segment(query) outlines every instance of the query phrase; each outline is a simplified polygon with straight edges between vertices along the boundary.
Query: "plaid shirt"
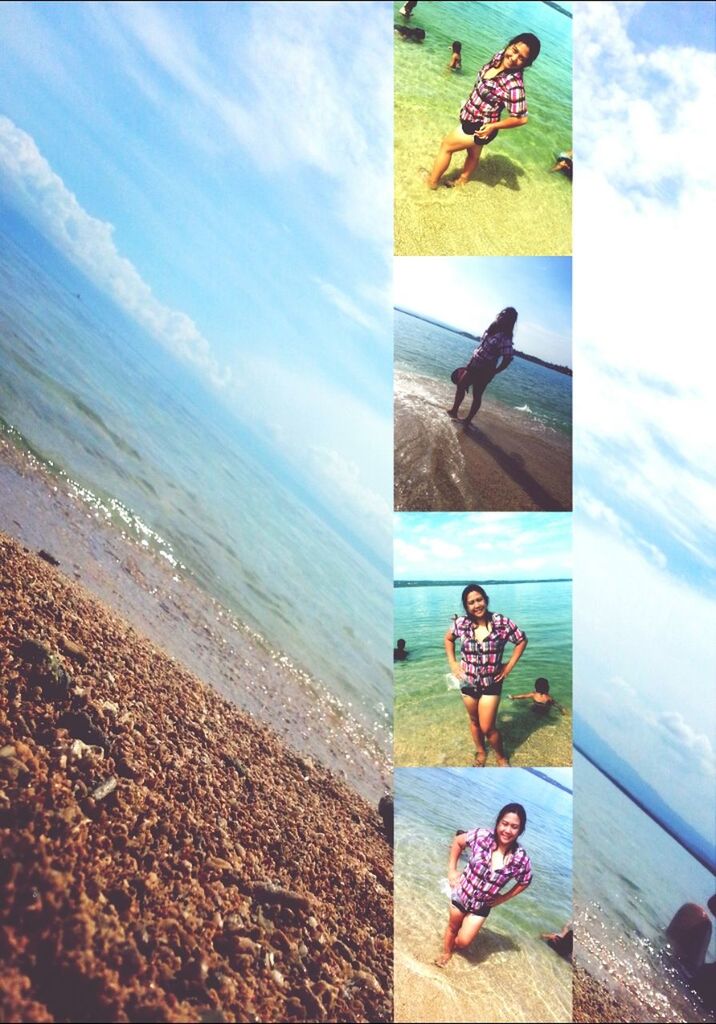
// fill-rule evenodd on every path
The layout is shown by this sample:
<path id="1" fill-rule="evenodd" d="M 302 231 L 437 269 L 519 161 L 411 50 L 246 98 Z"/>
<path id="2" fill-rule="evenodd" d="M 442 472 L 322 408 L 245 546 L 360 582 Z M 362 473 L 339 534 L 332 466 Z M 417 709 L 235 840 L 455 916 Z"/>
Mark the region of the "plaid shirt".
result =
<path id="1" fill-rule="evenodd" d="M 499 121 L 503 108 L 507 106 L 512 117 L 527 117 L 527 108 L 525 91 L 521 70 L 505 71 L 488 80 L 484 78 L 485 72 L 500 65 L 505 51 L 500 51 L 481 69 L 472 93 L 462 108 L 459 116 L 462 121 L 493 123 Z"/>
<path id="2" fill-rule="evenodd" d="M 499 331 L 491 334 L 485 331 L 481 337 L 481 344 L 474 351 L 470 362 L 475 366 L 487 364 L 495 365 L 500 357 L 513 358 L 513 341 L 512 336 Z"/>
<path id="3" fill-rule="evenodd" d="M 493 872 L 491 861 L 492 853 L 497 847 L 494 831 L 489 829 L 474 829 L 467 834 L 467 848 L 470 852 L 470 860 L 451 896 L 469 911 L 481 904 L 492 906 L 501 889 L 511 880 L 520 885 L 528 885 L 532 879 L 532 868 L 530 858 L 522 847 L 518 845 L 506 856 L 504 865 Z"/>
<path id="4" fill-rule="evenodd" d="M 496 613 L 491 616 L 491 632 L 481 641 L 475 640 L 472 620 L 465 616 L 457 617 L 452 624 L 451 633 L 454 638 L 460 640 L 461 656 L 461 667 L 466 677 L 467 684 L 481 688 L 485 688 L 492 684 L 502 665 L 502 657 L 505 645 L 508 641 L 516 645 L 527 639 L 525 634 L 506 616 Z"/>

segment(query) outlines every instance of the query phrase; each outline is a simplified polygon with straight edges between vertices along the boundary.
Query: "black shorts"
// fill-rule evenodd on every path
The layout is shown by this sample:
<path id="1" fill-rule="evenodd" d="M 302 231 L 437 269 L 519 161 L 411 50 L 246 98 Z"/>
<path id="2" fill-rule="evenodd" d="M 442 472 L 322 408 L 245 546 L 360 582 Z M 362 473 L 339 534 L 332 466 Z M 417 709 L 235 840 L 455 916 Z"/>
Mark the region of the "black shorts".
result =
<path id="1" fill-rule="evenodd" d="M 484 903 L 476 904 L 474 908 L 469 909 L 464 907 L 457 899 L 452 899 L 451 904 L 462 913 L 469 914 L 474 914 L 481 917 L 486 917 L 490 914 L 491 907 Z"/>
<path id="2" fill-rule="evenodd" d="M 479 146 L 483 146 L 492 142 L 496 137 L 499 132 L 496 128 L 487 139 L 480 139 L 475 137 L 475 133 L 484 126 L 485 122 L 474 122 L 461 120 L 460 124 L 463 132 L 467 135 L 472 135 L 476 144 Z"/>
<path id="3" fill-rule="evenodd" d="M 460 687 L 461 693 L 472 698 L 477 699 L 484 695 L 491 695 L 500 696 L 502 691 L 502 682 L 495 682 L 485 687 L 477 687 L 470 684 L 467 684 Z"/>

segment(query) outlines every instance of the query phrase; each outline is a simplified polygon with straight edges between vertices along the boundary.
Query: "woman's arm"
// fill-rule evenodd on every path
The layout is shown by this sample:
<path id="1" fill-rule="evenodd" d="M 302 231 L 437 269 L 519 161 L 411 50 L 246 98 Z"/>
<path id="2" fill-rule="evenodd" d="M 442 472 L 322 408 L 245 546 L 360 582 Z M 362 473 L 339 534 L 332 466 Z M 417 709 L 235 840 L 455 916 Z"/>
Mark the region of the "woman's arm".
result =
<path id="1" fill-rule="evenodd" d="M 464 679 L 465 677 L 460 665 L 456 659 L 455 650 L 455 637 L 449 629 L 444 638 L 445 649 L 451 672 L 457 679 Z"/>
<path id="2" fill-rule="evenodd" d="M 494 678 L 494 682 L 502 682 L 509 674 L 513 669 L 521 657 L 527 645 L 527 638 L 524 638 L 520 643 L 516 644 L 512 656 L 508 662 Z"/>
<path id="3" fill-rule="evenodd" d="M 460 880 L 461 873 L 457 866 L 459 858 L 467 843 L 467 833 L 461 833 L 455 836 L 451 847 L 448 864 L 448 880 L 451 888 L 455 888 Z"/>
<path id="4" fill-rule="evenodd" d="M 505 893 L 499 895 L 491 905 L 496 906 L 503 904 L 521 893 L 527 888 L 529 883 L 525 884 L 516 884 L 512 889 Z"/>
<path id="5" fill-rule="evenodd" d="M 486 138 L 496 129 L 501 130 L 515 128 L 525 125 L 529 119 L 526 116 L 522 117 L 517 117 L 511 116 L 495 122 L 490 122 L 483 125 L 475 134 L 479 138 Z"/>

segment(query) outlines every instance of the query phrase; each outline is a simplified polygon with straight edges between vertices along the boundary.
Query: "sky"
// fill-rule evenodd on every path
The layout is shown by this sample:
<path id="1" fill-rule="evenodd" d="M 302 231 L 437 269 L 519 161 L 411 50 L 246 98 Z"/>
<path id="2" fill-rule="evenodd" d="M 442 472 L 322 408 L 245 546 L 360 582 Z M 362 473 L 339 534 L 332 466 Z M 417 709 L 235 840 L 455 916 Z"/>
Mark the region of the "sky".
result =
<path id="1" fill-rule="evenodd" d="M 111 3 L 2 4 L 0 23 L 0 195 L 148 333 L 147 344 L 161 344 L 194 372 L 215 399 L 260 432 L 295 466 L 308 487 L 370 542 L 389 544 L 392 454 L 391 367 L 392 363 L 390 170 L 392 126 L 392 41 L 390 4 L 191 4 Z"/>
<path id="2" fill-rule="evenodd" d="M 571 578 L 571 516 L 567 513 L 486 513 L 400 513 L 394 515 L 394 572 L 396 580 L 513 580 Z"/>
<path id="3" fill-rule="evenodd" d="M 713 293 L 712 246 L 715 230 L 715 123 L 708 113 L 716 107 L 714 4 L 576 3 L 575 36 L 574 326 L 575 378 L 574 427 L 574 592 L 575 710 L 703 835 L 714 839 L 713 793 L 716 782 L 716 659 L 712 640 L 716 615 L 716 473 L 713 384 L 716 368 L 710 300 Z M 703 793 L 711 795 L 705 815 Z"/>
<path id="4" fill-rule="evenodd" d="M 479 336 L 502 308 L 512 305 L 519 313 L 515 336 L 517 349 L 561 365 L 572 366 L 571 311 L 571 257 L 396 257 L 394 264 L 394 299 L 395 305 Z"/>

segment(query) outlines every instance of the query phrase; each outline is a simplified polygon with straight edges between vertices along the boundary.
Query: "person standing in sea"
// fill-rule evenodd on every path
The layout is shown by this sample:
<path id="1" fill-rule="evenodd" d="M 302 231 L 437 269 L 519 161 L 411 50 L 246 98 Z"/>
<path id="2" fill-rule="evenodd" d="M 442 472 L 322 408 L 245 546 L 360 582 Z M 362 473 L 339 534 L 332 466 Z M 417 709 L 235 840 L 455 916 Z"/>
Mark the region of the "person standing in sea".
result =
<path id="1" fill-rule="evenodd" d="M 472 403 L 467 416 L 462 420 L 467 429 L 480 408 L 484 391 L 497 374 L 503 372 L 513 360 L 513 336 L 518 314 L 514 307 L 507 307 L 501 311 L 493 322 L 482 335 L 480 346 L 476 349 L 464 372 L 455 371 L 452 378 L 457 387 L 453 405 L 447 412 L 452 418 L 457 419 L 460 406 L 469 387 L 473 389 Z"/>
<path id="2" fill-rule="evenodd" d="M 512 39 L 481 68 L 472 92 L 460 111 L 460 125 L 444 138 L 432 169 L 426 180 L 430 189 L 436 189 L 450 165 L 453 154 L 462 150 L 468 151 L 460 176 L 448 185 L 464 186 L 478 166 L 483 147 L 495 139 L 499 131 L 521 127 L 527 123 L 527 104 L 522 72 L 537 60 L 542 44 L 533 33 L 522 33 Z M 509 115 L 501 119 L 504 107 L 508 107 Z"/>

